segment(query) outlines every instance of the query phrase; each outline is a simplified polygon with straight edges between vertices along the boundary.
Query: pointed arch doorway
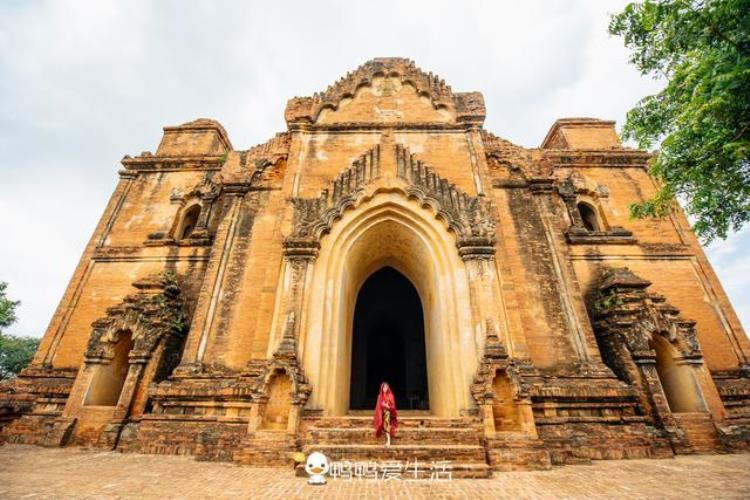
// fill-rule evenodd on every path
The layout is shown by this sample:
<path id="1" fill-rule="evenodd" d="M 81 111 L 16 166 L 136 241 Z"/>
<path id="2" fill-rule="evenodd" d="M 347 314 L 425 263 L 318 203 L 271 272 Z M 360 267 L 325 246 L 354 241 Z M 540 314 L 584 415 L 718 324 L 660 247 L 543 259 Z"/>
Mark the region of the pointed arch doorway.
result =
<path id="1" fill-rule="evenodd" d="M 374 407 L 381 381 L 387 381 L 394 392 L 398 409 L 429 410 L 423 308 L 418 291 L 405 276 L 392 267 L 386 266 L 376 271 L 367 278 L 358 292 L 354 311 L 351 365 L 350 410 L 370 409 Z"/>
<path id="2" fill-rule="evenodd" d="M 426 366 L 427 393 L 424 398 L 431 414 L 444 418 L 459 417 L 472 403 L 469 388 L 478 365 L 482 331 L 473 327 L 469 284 L 464 263 L 457 251 L 455 236 L 433 212 L 397 190 L 365 196 L 365 200 L 354 209 L 345 211 L 321 240 L 321 247 L 306 289 L 311 290 L 308 298 L 304 299 L 299 353 L 306 374 L 313 388 L 306 408 L 326 416 L 343 416 L 360 404 L 350 401 L 352 382 L 354 343 L 354 316 L 359 294 L 368 278 L 386 266 L 396 270 L 416 288 L 421 305 Z"/>

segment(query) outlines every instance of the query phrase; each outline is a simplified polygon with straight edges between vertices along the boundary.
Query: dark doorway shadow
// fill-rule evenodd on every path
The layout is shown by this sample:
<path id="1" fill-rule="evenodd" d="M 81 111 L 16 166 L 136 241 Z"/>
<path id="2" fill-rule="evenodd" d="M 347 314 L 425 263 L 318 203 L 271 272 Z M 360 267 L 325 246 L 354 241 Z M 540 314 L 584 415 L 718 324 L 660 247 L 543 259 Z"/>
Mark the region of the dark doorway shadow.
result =
<path id="1" fill-rule="evenodd" d="M 374 273 L 365 281 L 358 294 L 354 315 L 350 399 L 350 408 L 354 410 L 374 408 L 380 384 L 384 380 L 392 387 L 398 408 L 429 410 L 423 312 L 421 301 L 417 290 L 407 278 L 391 267 L 384 267 Z"/>

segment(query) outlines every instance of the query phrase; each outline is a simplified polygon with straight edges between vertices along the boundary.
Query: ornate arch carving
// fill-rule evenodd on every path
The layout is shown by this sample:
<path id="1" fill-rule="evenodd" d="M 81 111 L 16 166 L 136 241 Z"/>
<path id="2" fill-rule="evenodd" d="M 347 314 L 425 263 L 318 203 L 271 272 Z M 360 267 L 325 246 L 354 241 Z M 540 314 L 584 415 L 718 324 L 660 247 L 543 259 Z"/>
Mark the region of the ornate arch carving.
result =
<path id="1" fill-rule="evenodd" d="M 524 381 L 523 374 L 534 369 L 530 362 L 510 358 L 496 333 L 494 325 L 491 320 L 487 320 L 486 328 L 487 332 L 484 349 L 484 353 L 471 386 L 471 393 L 477 405 L 491 404 L 494 399 L 493 382 L 498 372 L 505 373 L 514 389 L 514 397 L 515 401 L 529 400 L 531 386 Z"/>
<path id="2" fill-rule="evenodd" d="M 636 241 L 631 231 L 619 226 L 608 226 L 600 200 L 609 196 L 608 188 L 598 184 L 593 190 L 587 186 L 584 178 L 578 172 L 574 172 L 557 184 L 557 191 L 564 203 L 567 210 L 571 225 L 565 232 L 567 238 L 570 243 L 635 243 Z M 601 227 L 599 231 L 591 231 L 586 228 L 578 206 L 579 201 L 589 205 L 595 213 Z"/>
<path id="3" fill-rule="evenodd" d="M 647 292 L 650 282 L 637 276 L 627 268 L 605 268 L 602 272 L 598 289 L 592 304 L 595 330 L 601 342 L 625 347 L 631 354 L 634 359 L 652 359 L 656 357 L 651 342 L 654 336 L 660 336 L 675 348 L 682 358 L 702 362 L 702 355 L 695 328 L 695 321 L 682 318 L 677 308 L 667 303 L 664 296 Z M 612 364 L 618 364 L 613 359 Z"/>
<path id="4" fill-rule="evenodd" d="M 339 218 L 347 208 L 353 208 L 364 191 L 364 187 L 378 177 L 380 170 L 380 147 L 376 146 L 355 160 L 350 167 L 341 172 L 333 182 L 331 187 L 323 190 L 317 198 L 290 198 L 295 209 L 293 225 L 293 233 L 287 238 L 285 243 L 287 247 L 295 247 L 307 242 L 312 245 L 316 245 L 321 236 L 329 232 L 334 221 Z"/>
<path id="5" fill-rule="evenodd" d="M 87 345 L 85 356 L 86 361 L 96 363 L 109 363 L 112 359 L 114 346 L 125 331 L 131 332 L 134 344 L 129 357 L 132 362 L 146 362 L 151 356 L 159 342 L 174 342 L 182 339 L 187 331 L 187 323 L 184 303 L 179 285 L 173 275 L 166 274 L 149 276 L 132 284 L 139 290 L 136 294 L 128 296 L 119 304 L 108 309 L 105 317 L 95 321 L 92 325 L 93 329 Z"/>
<path id="6" fill-rule="evenodd" d="M 297 356 L 296 341 L 294 335 L 294 325 L 295 319 L 293 315 L 288 318 L 283 337 L 279 347 L 258 374 L 256 385 L 253 392 L 253 400 L 263 402 L 268 398 L 270 384 L 274 376 L 283 373 L 290 378 L 292 385 L 291 392 L 292 404 L 304 405 L 313 389 L 305 376 Z"/>
<path id="7" fill-rule="evenodd" d="M 401 145 L 395 145 L 397 176 L 404 184 L 403 191 L 404 195 L 433 210 L 438 218 L 444 220 L 448 227 L 457 237 L 456 245 L 462 258 L 490 257 L 494 255 L 495 228 L 490 201 L 481 196 L 471 196 L 460 190 L 446 179 L 439 176 L 433 168 L 426 165 Z M 364 197 L 365 187 L 379 177 L 381 148 L 377 146 L 361 156 L 335 179 L 330 188 L 323 190 L 317 198 L 290 198 L 295 208 L 292 234 L 284 241 L 287 254 L 307 252 L 316 253 L 320 245 L 319 239 L 331 230 L 332 225 L 348 209 L 356 207 Z"/>
<path id="8" fill-rule="evenodd" d="M 418 95 L 428 98 L 435 109 L 455 109 L 457 122 L 477 123 L 482 124 L 486 113 L 483 97 L 480 92 L 455 93 L 439 76 L 425 72 L 416 66 L 413 61 L 401 58 L 378 58 L 367 62 L 332 85 L 322 92 L 317 93 L 310 97 L 295 97 L 288 102 L 285 113 L 287 124 L 314 123 L 323 108 L 337 109 L 342 99 L 354 97 L 358 89 L 372 84 L 373 78 L 381 76 L 399 78 L 402 84 L 408 84 L 414 87 Z"/>
<path id="9" fill-rule="evenodd" d="M 176 188 L 170 193 L 170 201 L 183 207 L 185 207 L 191 199 L 199 200 L 203 201 L 216 199 L 220 192 L 220 186 L 213 181 L 213 171 L 207 171 L 201 182 L 184 192 Z"/>
<path id="10" fill-rule="evenodd" d="M 180 206 L 169 230 L 165 232 L 155 232 L 148 235 L 145 244 L 149 246 L 174 245 L 208 245 L 212 242 L 208 227 L 212 207 L 221 192 L 221 186 L 213 180 L 213 171 L 207 171 L 201 182 L 184 192 L 178 189 L 173 189 L 170 195 L 170 202 Z M 194 230 L 190 234 L 189 238 L 181 239 L 179 234 L 186 213 L 192 206 L 199 206 L 200 209 Z"/>
<path id="11" fill-rule="evenodd" d="M 406 192 L 408 196 L 433 209 L 438 217 L 444 220 L 457 237 L 456 244 L 462 257 L 483 255 L 494 256 L 495 232 L 495 224 L 492 216 L 491 203 L 480 196 L 471 196 L 460 190 L 446 179 L 439 176 L 434 169 L 420 161 L 403 146 L 396 146 L 398 176 L 407 182 Z"/>
<path id="12" fill-rule="evenodd" d="M 663 383 L 658 372 L 658 359 L 654 341 L 657 338 L 664 341 L 673 351 L 673 359 L 683 365 L 702 365 L 703 359 L 695 329 L 695 322 L 681 318 L 677 309 L 666 302 L 663 296 L 646 292 L 651 283 L 637 276 L 627 268 L 604 268 L 591 306 L 594 329 L 604 361 L 618 377 L 635 388 L 644 412 L 651 415 L 656 424 L 668 430 L 676 428 Z"/>

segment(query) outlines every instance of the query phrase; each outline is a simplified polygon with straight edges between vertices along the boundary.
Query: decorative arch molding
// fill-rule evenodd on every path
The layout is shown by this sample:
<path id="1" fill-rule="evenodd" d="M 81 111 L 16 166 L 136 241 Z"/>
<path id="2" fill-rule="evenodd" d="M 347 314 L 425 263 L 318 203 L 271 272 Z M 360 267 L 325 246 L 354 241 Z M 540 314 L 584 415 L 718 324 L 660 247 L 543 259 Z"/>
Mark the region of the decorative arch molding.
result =
<path id="1" fill-rule="evenodd" d="M 438 218 L 444 220 L 457 237 L 456 245 L 462 257 L 486 255 L 494 255 L 495 233 L 495 225 L 490 201 L 481 196 L 471 196 L 460 190 L 446 179 L 439 176 L 434 169 L 416 158 L 405 146 L 396 145 L 397 175 L 407 183 L 406 192 L 407 196 L 418 201 L 423 207 L 428 206 L 434 210 Z"/>
<path id="2" fill-rule="evenodd" d="M 457 188 L 453 183 L 439 176 L 435 170 L 416 158 L 406 147 L 397 144 L 395 149 L 396 159 L 396 176 L 402 182 L 395 184 L 382 182 L 380 161 L 381 149 L 379 145 L 362 155 L 348 168 L 339 174 L 329 188 L 322 190 L 317 198 L 290 198 L 295 209 L 292 234 L 284 241 L 287 254 L 300 253 L 316 255 L 320 245 L 320 239 L 331 231 L 333 224 L 342 217 L 346 210 L 353 209 L 379 192 L 386 191 L 399 191 L 408 199 L 416 200 L 422 207 L 429 207 L 438 219 L 445 221 L 448 229 L 456 235 L 456 246 L 462 258 L 491 257 L 495 254 L 495 224 L 493 218 L 491 202 L 483 196 L 471 196 Z"/>
<path id="3" fill-rule="evenodd" d="M 51 443 L 63 445 L 70 439 L 86 441 L 89 437 L 83 432 L 83 436 L 77 436 L 76 428 L 84 429 L 88 426 L 103 426 L 97 442 L 111 449 L 117 445 L 121 431 L 131 416 L 143 414 L 147 401 L 141 388 L 147 387 L 151 382 L 166 378 L 178 362 L 182 343 L 188 327 L 185 305 L 177 279 L 170 272 L 162 275 L 151 275 L 132 284 L 139 292 L 125 298 L 119 305 L 109 308 L 105 317 L 95 321 L 84 355 L 84 365 L 77 375 L 61 417 L 56 420 L 46 439 Z M 116 405 L 92 406 L 86 404 L 90 390 L 107 390 L 105 385 L 97 387 L 97 381 L 111 364 L 119 341 L 129 336 L 132 344 L 127 355 L 127 372 L 117 391 Z"/>
<path id="4" fill-rule="evenodd" d="M 471 387 L 472 396 L 478 405 L 491 404 L 493 400 L 492 383 L 498 373 L 505 373 L 514 386 L 517 400 L 524 400 L 530 398 L 530 386 L 523 381 L 522 374 L 533 369 L 530 362 L 511 359 L 499 338 L 491 321 L 488 321 L 486 327 L 487 332 L 484 349 L 484 353 Z"/>
<path id="5" fill-rule="evenodd" d="M 311 399 L 312 407 L 333 415 L 344 414 L 348 408 L 353 307 L 352 297 L 356 297 L 358 289 L 371 273 L 386 265 L 394 267 L 412 282 L 420 295 L 425 313 L 425 337 L 428 371 L 429 398 L 433 410 L 437 415 L 457 416 L 470 406 L 469 385 L 477 363 L 483 340 L 480 332 L 475 332 L 471 322 L 472 312 L 468 274 L 457 253 L 449 251 L 454 239 L 444 226 L 416 203 L 398 192 L 377 192 L 357 206 L 356 210 L 346 212 L 322 242 L 320 254 L 313 267 L 300 335 L 301 358 L 314 389 Z"/>
<path id="6" fill-rule="evenodd" d="M 696 321 L 682 318 L 678 309 L 666 302 L 666 298 L 661 295 L 647 292 L 650 282 L 639 277 L 627 268 L 604 268 L 601 272 L 599 285 L 593 305 L 596 323 L 600 336 L 618 334 L 634 357 L 653 357 L 652 338 L 659 336 L 669 343 L 683 359 L 703 363 L 703 358 L 695 329 Z"/>
<path id="7" fill-rule="evenodd" d="M 208 171 L 201 182 L 184 192 L 178 189 L 173 189 L 170 195 L 170 202 L 184 207 L 188 205 L 193 200 L 214 200 L 220 193 L 220 187 L 213 179 L 214 171 Z"/>
<path id="8" fill-rule="evenodd" d="M 355 207 L 362 198 L 365 186 L 370 184 L 380 175 L 380 147 L 376 146 L 355 160 L 350 167 L 342 171 L 334 180 L 330 188 L 322 190 L 319 196 L 315 198 L 306 198 L 294 197 L 290 199 L 294 209 L 293 227 L 292 234 L 285 239 L 284 246 L 288 255 L 297 253 L 317 255 L 317 251 L 320 247 L 320 238 L 325 234 L 329 233 L 334 222 L 342 217 L 345 210 Z"/>
<path id="9" fill-rule="evenodd" d="M 682 318 L 678 309 L 667 303 L 665 297 L 646 291 L 652 283 L 637 276 L 627 268 L 605 268 L 601 272 L 598 288 L 590 305 L 595 332 L 604 360 L 619 378 L 635 387 L 645 412 L 651 415 L 657 425 L 672 430 L 676 425 L 658 372 L 657 343 L 661 343 L 668 348 L 672 360 L 690 378 L 689 389 L 695 391 L 694 397 L 704 409 L 713 400 L 717 406 L 711 410 L 716 416 L 724 413 L 720 400 L 707 372 L 698 340 L 695 321 Z"/>
<path id="10" fill-rule="evenodd" d="M 493 411 L 493 407 L 498 403 L 494 383 L 497 377 L 506 377 L 512 392 L 512 407 L 518 418 L 519 431 L 531 438 L 537 438 L 537 432 L 532 409 L 531 386 L 526 379 L 539 375 L 529 359 L 512 359 L 498 337 L 496 325 L 489 319 L 485 324 L 486 336 L 483 354 L 470 388 L 472 396 L 479 409 L 484 425 L 486 437 L 491 439 L 504 430 L 496 427 Z"/>
<path id="11" fill-rule="evenodd" d="M 337 110 L 342 100 L 353 98 L 361 87 L 370 86 L 375 77 L 389 77 L 398 78 L 402 84 L 414 86 L 417 95 L 428 98 L 433 108 L 455 110 L 457 122 L 482 124 L 486 114 L 483 97 L 480 92 L 455 93 L 439 76 L 425 72 L 416 66 L 413 61 L 401 58 L 377 58 L 367 62 L 332 85 L 322 92 L 316 93 L 310 97 L 295 97 L 288 102 L 284 115 L 289 126 L 314 123 L 324 108 Z"/>
<path id="12" fill-rule="evenodd" d="M 565 205 L 571 225 L 565 232 L 568 242 L 574 244 L 610 244 L 637 243 L 631 231 L 619 226 L 610 226 L 607 222 L 602 205 L 601 200 L 608 198 L 609 194 L 607 187 L 599 185 L 592 189 L 586 186 L 585 179 L 575 171 L 557 185 L 557 191 Z M 587 205 L 595 214 L 599 230 L 593 231 L 587 228 L 579 208 L 580 203 Z"/>
<path id="13" fill-rule="evenodd" d="M 175 189 L 170 195 L 171 203 L 180 206 L 168 232 L 157 232 L 149 234 L 145 243 L 148 246 L 176 245 L 185 246 L 205 246 L 210 245 L 212 236 L 209 230 L 209 224 L 214 205 L 223 188 L 213 180 L 214 172 L 208 171 L 201 182 L 185 192 Z M 194 228 L 187 237 L 182 239 L 185 219 L 189 211 L 198 205 L 199 209 Z"/>
<path id="14" fill-rule="evenodd" d="M 371 273 L 386 265 L 394 267 L 415 285 L 423 304 L 428 371 L 428 389 L 431 408 L 437 415 L 454 416 L 476 411 L 469 388 L 482 354 L 485 333 L 481 326 L 487 318 L 498 324 L 504 341 L 508 342 L 507 318 L 498 314 L 495 305 L 504 301 L 493 265 L 495 236 L 492 206 L 484 197 L 467 195 L 400 145 L 386 146 L 380 145 L 364 153 L 315 198 L 291 198 L 294 209 L 292 231 L 284 242 L 285 268 L 279 283 L 286 291 L 277 311 L 275 332 L 279 339 L 290 330 L 298 341 L 300 359 L 313 389 L 308 408 L 332 415 L 342 415 L 348 410 L 353 304 L 347 297 L 356 297 L 358 289 Z M 382 161 L 387 152 L 395 156 Z"/>
<path id="15" fill-rule="evenodd" d="M 292 404 L 303 406 L 306 402 L 311 392 L 311 387 L 299 363 L 294 335 L 295 318 L 291 316 L 287 322 L 284 334 L 278 348 L 273 355 L 257 374 L 257 381 L 253 391 L 253 398 L 255 402 L 266 402 L 269 395 L 269 387 L 272 379 L 282 373 L 289 377 L 292 385 L 291 390 Z"/>
<path id="16" fill-rule="evenodd" d="M 130 331 L 134 345 L 129 356 L 131 363 L 146 363 L 160 342 L 182 340 L 187 330 L 185 306 L 180 287 L 173 275 L 152 275 L 136 282 L 132 285 L 140 291 L 136 294 L 127 296 L 119 305 L 109 308 L 105 317 L 94 322 L 92 332 L 88 342 L 85 357 L 86 363 L 107 363 L 111 360 L 114 348 L 123 332 Z"/>
<path id="17" fill-rule="evenodd" d="M 248 426 L 249 439 L 247 444 L 252 448 L 257 448 L 253 441 L 258 437 L 256 433 L 264 431 L 267 414 L 272 406 L 276 408 L 283 407 L 284 418 L 283 428 L 277 430 L 284 431 L 289 437 L 293 436 L 297 431 L 301 410 L 306 403 L 312 390 L 298 360 L 294 331 L 296 322 L 293 314 L 289 316 L 284 333 L 278 348 L 270 359 L 263 363 L 256 372 L 251 393 L 252 401 L 251 413 Z M 289 392 L 285 394 L 272 391 L 272 386 L 280 381 L 280 377 L 286 377 L 290 382 Z M 274 453 L 281 455 L 293 448 L 294 443 L 293 442 L 277 442 L 273 445 Z M 284 459 L 277 457 L 282 463 Z"/>

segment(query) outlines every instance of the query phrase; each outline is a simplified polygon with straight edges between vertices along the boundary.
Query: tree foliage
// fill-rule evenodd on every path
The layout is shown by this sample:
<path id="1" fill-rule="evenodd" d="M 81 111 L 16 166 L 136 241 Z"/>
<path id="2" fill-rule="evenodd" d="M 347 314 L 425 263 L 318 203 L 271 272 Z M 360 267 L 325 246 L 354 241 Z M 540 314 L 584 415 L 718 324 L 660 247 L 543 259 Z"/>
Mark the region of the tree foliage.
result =
<path id="1" fill-rule="evenodd" d="M 21 337 L 3 334 L 2 329 L 7 327 L 14 323 L 17 319 L 15 311 L 20 302 L 11 300 L 6 295 L 7 282 L 0 282 L 0 380 L 4 380 L 13 377 L 30 362 L 39 344 L 39 339 L 28 337 Z"/>
<path id="2" fill-rule="evenodd" d="M 631 215 L 638 217 L 662 217 L 671 211 L 676 196 L 694 221 L 694 230 L 706 242 L 716 237 L 725 238 L 729 229 L 737 230 L 750 219 L 750 0 L 646 0 L 628 4 L 622 12 L 613 16 L 609 28 L 611 34 L 622 36 L 625 44 L 631 51 L 631 62 L 644 74 L 667 79 L 666 87 L 658 93 L 644 98 L 628 114 L 622 133 L 626 139 L 634 139 L 642 149 L 661 144 L 651 164 L 651 171 L 660 182 L 660 188 L 652 199 L 631 206 Z"/>
<path id="3" fill-rule="evenodd" d="M 1 334 L 3 329 L 14 323 L 17 319 L 15 312 L 16 307 L 21 303 L 18 301 L 13 301 L 8 298 L 6 292 L 7 286 L 7 282 L 0 282 L 0 332 Z"/>
<path id="4" fill-rule="evenodd" d="M 0 334 L 0 380 L 5 380 L 13 377 L 30 363 L 39 345 L 39 339 L 30 337 L 24 337 Z"/>

